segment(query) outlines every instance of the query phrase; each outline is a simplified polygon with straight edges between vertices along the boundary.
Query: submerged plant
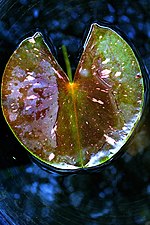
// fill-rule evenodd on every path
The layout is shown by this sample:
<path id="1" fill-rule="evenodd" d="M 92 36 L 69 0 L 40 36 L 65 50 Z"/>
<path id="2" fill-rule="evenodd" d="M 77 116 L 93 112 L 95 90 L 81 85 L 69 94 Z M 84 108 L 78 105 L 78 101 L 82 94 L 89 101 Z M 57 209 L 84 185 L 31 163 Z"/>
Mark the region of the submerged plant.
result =
<path id="1" fill-rule="evenodd" d="M 2 86 L 2 107 L 4 116 L 9 126 L 16 137 L 23 146 L 33 155 L 40 160 L 57 168 L 64 169 L 75 169 L 100 165 L 115 155 L 127 141 L 141 116 L 144 99 L 144 92 L 142 75 L 139 64 L 133 51 L 124 39 L 111 28 L 99 25 L 94 22 L 91 27 L 84 45 L 84 49 L 82 54 L 73 79 L 65 46 L 62 47 L 67 68 L 68 77 L 57 62 L 44 40 L 41 33 L 37 32 L 34 36 L 24 39 L 10 58 L 7 64 L 3 75 Z"/>

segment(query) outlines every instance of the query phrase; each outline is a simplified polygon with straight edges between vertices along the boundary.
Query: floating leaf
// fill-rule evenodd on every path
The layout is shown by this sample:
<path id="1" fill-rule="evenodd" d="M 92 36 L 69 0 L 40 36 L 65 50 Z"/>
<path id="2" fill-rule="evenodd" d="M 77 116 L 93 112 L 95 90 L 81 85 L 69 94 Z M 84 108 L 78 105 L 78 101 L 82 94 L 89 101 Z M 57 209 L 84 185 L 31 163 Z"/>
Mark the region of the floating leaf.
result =
<path id="1" fill-rule="evenodd" d="M 75 74 L 73 82 L 69 81 L 68 77 L 56 61 L 43 39 L 42 35 L 38 33 L 24 40 L 13 54 L 10 59 L 4 71 L 2 86 L 2 102 L 3 112 L 7 122 L 14 134 L 24 147 L 37 158 L 46 163 L 58 168 L 67 169 L 96 166 L 101 164 L 109 159 L 120 150 L 131 134 L 133 129 L 140 118 L 143 104 L 143 84 L 140 67 L 134 53 L 128 44 L 114 31 L 110 28 L 92 24 L 88 36 L 84 45 L 84 49 Z"/>

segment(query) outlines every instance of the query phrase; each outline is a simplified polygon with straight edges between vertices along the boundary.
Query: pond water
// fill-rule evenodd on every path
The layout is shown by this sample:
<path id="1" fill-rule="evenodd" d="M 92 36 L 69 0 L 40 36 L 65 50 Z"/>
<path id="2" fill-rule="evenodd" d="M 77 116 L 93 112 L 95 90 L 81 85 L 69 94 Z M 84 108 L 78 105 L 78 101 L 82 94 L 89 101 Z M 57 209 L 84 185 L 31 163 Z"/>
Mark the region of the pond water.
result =
<path id="1" fill-rule="evenodd" d="M 92 173 L 65 175 L 65 176 L 47 172 L 43 170 L 31 161 L 28 154 L 14 137 L 3 118 L 1 111 L 0 114 L 1 127 L 0 138 L 0 224 L 23 225 L 81 225 L 144 225 L 150 225 L 150 133 L 149 104 L 143 116 L 140 130 L 136 134 L 127 148 L 124 154 L 101 171 L 96 171 Z M 120 28 L 139 51 L 141 58 L 146 66 L 149 75 L 150 67 L 150 19 L 149 15 L 150 7 L 149 0 L 141 0 L 131 1 L 127 0 L 105 1 L 92 0 L 87 1 L 79 0 L 74 1 L 68 0 L 64 1 L 28 0 L 0 0 L 0 72 L 1 78 L 6 64 L 9 58 L 20 42 L 24 38 L 38 30 L 42 31 L 48 38 L 49 44 L 54 43 L 52 50 L 62 68 L 65 70 L 65 66 L 62 56 L 61 46 L 66 44 L 70 57 L 73 73 L 77 65 L 86 33 L 91 23 L 104 21 L 112 23 Z"/>

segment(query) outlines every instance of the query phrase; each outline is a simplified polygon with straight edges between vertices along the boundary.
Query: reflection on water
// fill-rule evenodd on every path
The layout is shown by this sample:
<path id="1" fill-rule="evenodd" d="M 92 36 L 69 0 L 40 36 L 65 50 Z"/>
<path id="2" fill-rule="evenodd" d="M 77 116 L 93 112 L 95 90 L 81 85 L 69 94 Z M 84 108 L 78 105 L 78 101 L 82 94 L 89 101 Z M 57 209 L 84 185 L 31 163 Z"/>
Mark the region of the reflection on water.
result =
<path id="1" fill-rule="evenodd" d="M 149 208 L 150 206 L 150 185 L 149 180 L 150 168 L 148 163 L 146 163 L 147 157 L 150 157 L 150 152 L 148 149 L 143 151 L 142 157 L 139 153 L 133 157 L 129 153 L 125 153 L 122 158 L 118 160 L 100 173 L 93 174 L 79 175 L 60 176 L 56 174 L 50 174 L 40 169 L 37 165 L 31 164 L 24 167 L 7 169 L 0 172 L 1 181 L 0 208 L 9 216 L 13 215 L 14 221 L 16 221 L 20 224 L 36 224 L 40 219 L 40 224 L 66 224 L 81 224 L 81 222 L 86 225 L 96 225 L 102 222 L 102 224 L 113 224 L 117 225 L 124 224 L 143 224 L 150 220 Z"/>
<path id="2" fill-rule="evenodd" d="M 114 163 L 101 172 L 96 174 L 61 176 L 50 174 L 40 169 L 38 166 L 30 164 L 24 165 L 28 161 L 23 149 L 14 139 L 1 118 L 2 128 L 0 146 L 1 151 L 0 158 L 0 222 L 6 220 L 6 224 L 29 225 L 33 225 L 37 224 L 42 225 L 101 225 L 149 225 L 150 217 L 150 147 L 149 137 L 150 131 L 149 127 L 150 121 L 146 119 L 145 124 L 141 129 L 141 133 L 135 137 L 127 152 Z M 101 1 L 64 1 L 47 1 L 8 0 L 4 1 L 0 1 L 0 59 L 1 63 L 0 72 L 2 74 L 5 65 L 16 46 L 25 35 L 34 28 L 38 27 L 45 31 L 52 40 L 58 51 L 57 59 L 64 69 L 61 52 L 59 48 L 62 44 L 66 45 L 71 56 L 70 59 L 74 71 L 78 61 L 77 52 L 81 45 L 81 38 L 89 20 L 99 21 L 104 19 L 109 22 L 113 22 L 123 30 L 139 49 L 148 69 L 150 69 L 150 53 L 149 55 L 150 44 L 148 41 L 150 36 L 149 29 L 149 0 L 137 1 L 115 1 L 111 2 Z"/>

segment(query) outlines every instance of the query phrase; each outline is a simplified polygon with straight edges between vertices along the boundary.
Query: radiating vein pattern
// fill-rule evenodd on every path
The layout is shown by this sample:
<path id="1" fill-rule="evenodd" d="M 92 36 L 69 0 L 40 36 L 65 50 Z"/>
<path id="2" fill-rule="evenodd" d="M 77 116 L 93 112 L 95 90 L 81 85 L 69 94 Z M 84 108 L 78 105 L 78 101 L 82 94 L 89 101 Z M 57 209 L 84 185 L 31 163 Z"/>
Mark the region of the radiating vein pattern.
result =
<path id="1" fill-rule="evenodd" d="M 24 147 L 37 158 L 55 167 L 68 169 L 84 167 L 91 167 L 101 164 L 109 159 L 120 150 L 132 132 L 136 124 L 140 119 L 144 93 L 142 76 L 139 64 L 134 53 L 128 44 L 114 31 L 109 28 L 93 24 L 85 43 L 83 52 L 81 57 L 74 77 L 74 81 L 70 83 L 68 78 L 57 62 L 50 51 L 41 34 L 37 33 L 33 36 L 26 39 L 22 42 L 13 54 L 7 64 L 3 75 L 2 86 L 2 102 L 3 112 L 7 122 L 14 134 Z"/>

